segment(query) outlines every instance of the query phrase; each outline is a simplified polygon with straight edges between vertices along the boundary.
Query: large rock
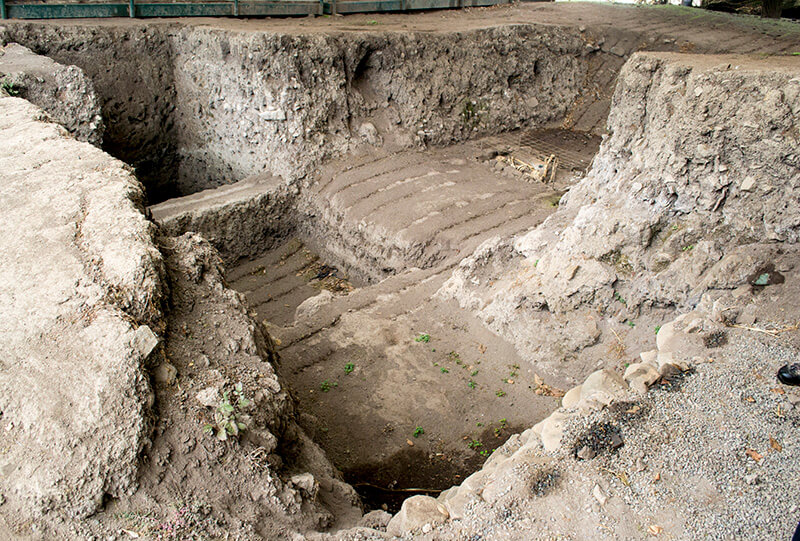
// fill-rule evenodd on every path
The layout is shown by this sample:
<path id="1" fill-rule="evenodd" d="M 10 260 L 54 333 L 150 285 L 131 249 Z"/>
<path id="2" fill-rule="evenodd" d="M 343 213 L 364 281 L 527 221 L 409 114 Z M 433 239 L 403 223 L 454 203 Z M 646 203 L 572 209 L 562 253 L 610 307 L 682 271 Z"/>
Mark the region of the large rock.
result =
<path id="1" fill-rule="evenodd" d="M 441 523 L 449 518 L 449 514 L 446 507 L 430 496 L 418 495 L 409 498 L 404 501 L 400 510 L 391 520 L 388 524 L 386 530 L 389 535 L 400 536 L 419 528 L 427 524 L 433 525 Z"/>
<path id="2" fill-rule="evenodd" d="M 63 126 L 79 140 L 89 142 L 98 146 L 102 143 L 104 128 L 100 101 L 94 89 L 92 82 L 81 69 L 73 65 L 66 66 L 58 63 L 47 57 L 38 55 L 15 42 L 0 48 L 0 79 L 13 94 L 26 99 L 42 108 L 57 122 Z M 3 45 L 1 36 L 0 45 Z"/>
<path id="3" fill-rule="evenodd" d="M 21 524 L 56 507 L 63 513 L 81 518 L 98 510 L 106 496 L 119 497 L 136 488 L 139 454 L 149 435 L 149 411 L 153 398 L 144 364 L 159 341 L 154 332 L 161 330 L 162 260 L 152 240 L 153 227 L 143 215 L 141 187 L 125 165 L 90 145 L 76 141 L 60 126 L 47 122 L 45 113 L 25 100 L 0 96 L 0 202 L 5 224 L 0 235 L 0 362 L 0 409 L 2 413 L 3 451 L 0 455 L 0 490 L 8 502 L 0 508 L 7 524 Z"/>

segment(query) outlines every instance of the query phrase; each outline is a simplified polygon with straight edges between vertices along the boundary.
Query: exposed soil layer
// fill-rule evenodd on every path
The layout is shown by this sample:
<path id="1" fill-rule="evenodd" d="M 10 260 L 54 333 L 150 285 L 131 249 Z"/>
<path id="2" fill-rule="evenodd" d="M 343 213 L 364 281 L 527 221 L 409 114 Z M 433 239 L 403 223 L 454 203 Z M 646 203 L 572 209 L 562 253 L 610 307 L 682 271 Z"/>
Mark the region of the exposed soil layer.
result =
<path id="1" fill-rule="evenodd" d="M 310 174 L 327 157 L 382 144 L 399 147 L 446 143 L 512 129 L 560 124 L 584 132 L 603 132 L 615 78 L 627 55 L 637 50 L 678 50 L 686 52 L 793 52 L 798 35 L 795 26 L 766 25 L 757 19 L 678 9 L 587 5 L 524 4 L 483 9 L 408 15 L 360 15 L 319 19 L 230 21 L 222 19 L 139 21 L 7 22 L 7 37 L 63 63 L 78 65 L 90 76 L 102 100 L 106 129 L 104 148 L 135 167 L 152 203 L 267 172 L 295 180 Z"/>
<path id="2" fill-rule="evenodd" d="M 739 325 L 741 331 L 764 319 L 777 300 L 762 293 L 796 294 L 792 281 L 799 227 L 789 205 L 778 205 L 782 193 L 795 193 L 797 158 L 786 141 L 796 141 L 797 65 L 789 55 L 775 60 L 638 54 L 619 71 L 634 49 L 794 51 L 795 30 L 702 13 L 687 24 L 687 11 L 604 6 L 515 6 L 458 13 L 383 16 L 373 19 L 388 31 L 365 30 L 368 20 L 11 23 L 9 35 L 62 61 L 85 65 L 104 100 L 108 149 L 132 160 L 154 200 L 195 192 L 150 208 L 163 234 L 204 233 L 231 265 L 226 277 L 214 248 L 196 235 L 161 239 L 166 272 L 138 211 L 140 191 L 125 184 L 116 201 L 136 210 L 137 240 L 149 250 L 146 288 L 116 288 L 115 262 L 138 253 L 105 253 L 112 240 L 97 242 L 102 257 L 90 257 L 85 289 L 114 313 L 127 354 L 126 381 L 134 381 L 133 433 L 85 487 L 69 468 L 44 472 L 81 497 L 70 503 L 73 517 L 105 510 L 72 533 L 118 533 L 120 528 L 158 537 L 161 527 L 189 524 L 181 534 L 194 537 L 295 538 L 305 531 L 311 539 L 329 538 L 318 531 L 354 526 L 362 511 L 339 471 L 360 490 L 367 507 L 399 511 L 389 532 L 424 532 L 430 539 L 567 537 L 595 530 L 594 523 L 609 522 L 621 537 L 641 534 L 650 525 L 679 537 L 703 531 L 717 494 L 707 486 L 731 481 L 700 469 L 687 481 L 667 470 L 680 462 L 660 439 L 652 442 L 670 507 L 653 501 L 647 484 L 636 494 L 622 493 L 627 480 L 646 483 L 631 434 L 643 418 L 670 420 L 651 402 L 611 407 L 583 423 L 575 408 L 558 410 L 554 419 L 522 433 L 558 406 L 563 392 L 599 368 L 622 373 L 649 340 L 658 348 L 641 356 L 682 362 L 709 349 L 735 364 L 738 354 L 753 369 L 772 370 L 735 348 L 751 347 L 723 326 Z M 47 234 L 72 250 L 125 226 L 90 211 L 93 199 L 72 198 L 62 229 Z M 714 374 L 716 368 L 660 374 L 654 390 L 668 398 L 709 388 L 718 403 L 730 398 L 693 376 Z M 0 518 L 32 501 L 44 513 L 71 497 L 55 492 L 44 498 L 25 492 L 23 475 Z M 778 409 L 770 428 L 790 450 L 796 442 L 782 425 L 785 400 L 762 385 L 755 400 Z M 429 521 L 415 523 L 401 498 L 413 493 L 440 495 Z M 725 531 L 747 537 L 749 523 L 775 517 L 768 509 L 754 513 L 735 494 L 737 522 Z M 579 181 L 598 145 L 618 72 L 610 134 L 587 179 Z M 715 447 L 760 462 L 766 442 Z M 531 165 L 555 155 L 562 166 L 545 183 Z M 752 121 L 730 105 L 752 99 L 757 123 L 727 122 L 713 116 Z M 25 388 L 9 379 L 8 408 L 16 416 Z M 692 434 L 703 435 L 702 424 L 674 397 Z M 340 533 L 339 537 L 384 538 L 383 527 Z M 770 337 L 792 330 L 791 320 L 768 320 Z M 751 430 L 757 416 L 743 412 L 735 431 Z M 82 299 L 57 297 L 54 313 Z M 676 307 L 693 310 L 691 319 L 674 321 Z M 93 308 L 69 325 L 96 322 Z M 34 532 L 21 518 L 12 523 L 20 535 Z M 681 508 L 689 491 L 702 511 Z M 191 501 L 169 521 L 177 497 Z M 33 171 L 53 166 L 30 160 L 20 162 Z M 694 460 L 718 473 L 717 458 Z M 133 181 L 115 161 L 113 177 Z M 770 459 L 762 464 L 771 475 L 782 475 Z M 25 129 L 42 119 L 29 110 Z M 585 489 L 583 479 L 597 479 L 598 490 Z M 16 158 L 4 157 L 19 181 Z M 749 152 L 729 152 L 741 140 Z M 145 336 L 149 324 L 163 336 Z M 760 306 L 749 314 L 738 303 Z"/>

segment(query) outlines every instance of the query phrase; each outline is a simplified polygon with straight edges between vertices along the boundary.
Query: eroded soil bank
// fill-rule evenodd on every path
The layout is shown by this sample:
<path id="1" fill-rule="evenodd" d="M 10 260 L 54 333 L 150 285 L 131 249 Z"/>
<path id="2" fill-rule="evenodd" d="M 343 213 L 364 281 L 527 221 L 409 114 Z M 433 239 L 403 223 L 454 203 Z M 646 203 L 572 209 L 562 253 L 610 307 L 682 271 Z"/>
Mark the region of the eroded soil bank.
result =
<path id="1" fill-rule="evenodd" d="M 9 535 L 73 538 L 120 535 L 312 539 L 383 539 L 400 534 L 432 539 L 616 538 L 642 535 L 780 537 L 793 523 L 791 502 L 779 496 L 798 479 L 786 457 L 800 444 L 794 432 L 796 398 L 764 377 L 796 353 L 794 313 L 797 221 L 791 207 L 758 203 L 797 188 L 798 66 L 794 59 L 640 55 L 628 62 L 617 87 L 606 141 L 588 174 L 556 186 L 531 183 L 485 152 L 498 149 L 477 136 L 553 122 L 574 127 L 603 104 L 625 57 L 636 48 L 722 48 L 710 18 L 686 31 L 677 12 L 665 11 L 660 32 L 608 32 L 609 25 L 636 19 L 627 8 L 586 8 L 596 18 L 583 29 L 571 7 L 513 7 L 495 17 L 552 13 L 556 24 L 490 28 L 468 13 L 465 32 L 363 32 L 360 27 L 269 34 L 247 22 L 232 32 L 227 23 L 74 23 L 57 36 L 53 25 L 11 24 L 10 34 L 33 48 L 85 63 L 103 101 L 113 151 L 130 156 L 152 193 L 186 193 L 221 184 L 221 190 L 152 208 L 159 229 L 144 219 L 141 190 L 123 164 L 71 139 L 23 100 L 2 96 L 3 130 L 14 143 L 3 148 L 4 203 L 28 237 L 7 238 L 3 274 L 27 276 L 27 252 L 36 275 L 56 278 L 24 281 L 25 304 L 11 288 L 2 290 L 12 310 L 3 422 L 9 437 L 0 516 Z M 472 467 L 511 432 L 532 425 L 560 403 L 562 408 L 494 451 L 482 469 L 439 496 L 407 499 L 394 517 L 379 511 L 362 516 L 359 501 L 312 437 L 350 474 L 373 474 L 390 488 L 419 478 L 384 465 L 434 463 L 460 456 Z M 289 283 L 308 268 L 278 254 L 297 233 L 310 245 L 334 239 L 310 279 L 337 285 L 310 297 Z M 39 447 L 60 457 L 81 457 L 58 467 L 20 468 L 20 456 Z M 796 44 L 788 34 L 753 42 L 779 52 Z M 217 250 L 192 230 L 202 229 L 229 263 L 245 258 L 226 280 Z M 53 187 L 67 199 L 45 225 Z M 20 394 L 29 379 L 44 389 L 29 403 Z M 116 79 L 86 58 L 120 64 Z M 89 339 L 91 359 L 81 365 L 75 345 Z M 730 17 L 730 24 L 749 39 L 759 32 Z M 369 448 L 378 435 L 388 452 L 377 460 Z M 347 264 L 364 275 L 348 287 Z M 454 62 L 470 62 L 480 69 L 446 70 Z M 62 373 L 61 379 L 28 377 L 45 371 Z M 316 414 L 295 407 L 316 400 Z M 775 506 L 748 505 L 762 495 Z M 52 337 L 70 362 L 48 347 Z M 257 283 L 274 268 L 285 274 Z M 133 54 L 153 53 L 138 67 Z M 744 365 L 752 378 L 732 377 Z M 384 17 L 389 26 L 413 19 Z M 425 148 L 470 139 L 451 148 Z M 732 48 L 754 46 L 742 37 Z"/>

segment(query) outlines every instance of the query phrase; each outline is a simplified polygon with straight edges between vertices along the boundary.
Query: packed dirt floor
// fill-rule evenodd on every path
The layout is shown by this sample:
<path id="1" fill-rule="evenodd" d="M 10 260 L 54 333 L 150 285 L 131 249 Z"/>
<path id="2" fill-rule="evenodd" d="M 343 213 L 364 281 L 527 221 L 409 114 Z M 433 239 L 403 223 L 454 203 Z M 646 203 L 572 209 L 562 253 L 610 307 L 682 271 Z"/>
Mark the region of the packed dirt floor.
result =
<path id="1" fill-rule="evenodd" d="M 0 31 L 0 131 L 0 201 L 13 227 L 2 237 L 4 326 L 0 413 L 5 433 L 0 464 L 0 535 L 15 539 L 524 539 L 788 539 L 800 518 L 799 393 L 774 381 L 776 369 L 800 354 L 798 268 L 800 165 L 800 25 L 675 7 L 535 3 L 438 12 L 279 19 L 9 21 Z M 73 121 L 58 116 L 81 105 Z"/>

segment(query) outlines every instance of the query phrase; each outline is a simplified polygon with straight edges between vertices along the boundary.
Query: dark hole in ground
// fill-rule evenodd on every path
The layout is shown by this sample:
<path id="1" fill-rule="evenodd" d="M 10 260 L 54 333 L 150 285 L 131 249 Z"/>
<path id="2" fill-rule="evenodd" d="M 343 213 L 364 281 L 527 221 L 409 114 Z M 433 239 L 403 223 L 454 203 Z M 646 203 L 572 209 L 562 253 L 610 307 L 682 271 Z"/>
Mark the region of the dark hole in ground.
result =
<path id="1" fill-rule="evenodd" d="M 384 460 L 343 470 L 345 481 L 351 484 L 360 495 L 366 510 L 384 509 L 391 513 L 398 512 L 404 500 L 419 493 L 436 497 L 444 490 L 462 483 L 464 479 L 479 469 L 490 456 L 493 451 L 505 443 L 513 434 L 521 431 L 522 427 L 508 427 L 496 432 L 490 428 L 485 429 L 479 437 L 471 440 L 467 436 L 464 443 L 471 451 L 464 456 L 453 456 L 446 453 L 431 453 L 415 447 L 400 450 Z"/>

